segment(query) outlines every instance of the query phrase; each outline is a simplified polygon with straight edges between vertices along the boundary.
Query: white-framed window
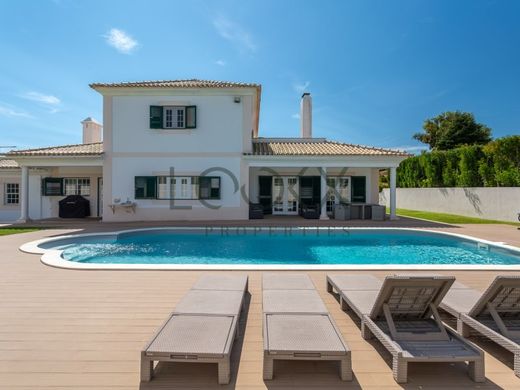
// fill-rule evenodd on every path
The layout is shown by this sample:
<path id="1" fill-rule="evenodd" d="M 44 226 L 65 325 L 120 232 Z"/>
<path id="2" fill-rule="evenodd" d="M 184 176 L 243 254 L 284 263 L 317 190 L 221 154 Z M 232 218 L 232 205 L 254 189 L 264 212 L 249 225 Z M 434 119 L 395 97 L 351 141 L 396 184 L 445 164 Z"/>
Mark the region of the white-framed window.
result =
<path id="1" fill-rule="evenodd" d="M 191 199 L 197 199 L 199 198 L 200 190 L 199 182 L 199 178 L 198 176 L 194 176 L 192 177 L 191 178 Z"/>
<path id="2" fill-rule="evenodd" d="M 135 177 L 135 194 L 136 199 L 188 200 L 205 199 L 220 199 L 221 186 L 220 183 L 220 177 L 210 176 L 152 176 L 148 177 Z"/>
<path id="3" fill-rule="evenodd" d="M 158 176 L 157 179 L 157 191 L 159 199 L 175 199 L 175 183 L 176 181 L 174 177 L 168 176 Z"/>
<path id="4" fill-rule="evenodd" d="M 76 195 L 89 196 L 90 194 L 90 178 L 64 178 L 64 196 L 72 195 Z"/>
<path id="5" fill-rule="evenodd" d="M 164 128 L 186 128 L 185 113 L 186 115 L 186 107 L 181 107 L 171 106 L 169 107 L 164 107 L 164 117 L 163 121 L 164 125 Z"/>
<path id="6" fill-rule="evenodd" d="M 14 205 L 19 204 L 19 183 L 5 183 L 4 192 L 5 196 L 4 197 L 4 204 L 7 205 Z"/>

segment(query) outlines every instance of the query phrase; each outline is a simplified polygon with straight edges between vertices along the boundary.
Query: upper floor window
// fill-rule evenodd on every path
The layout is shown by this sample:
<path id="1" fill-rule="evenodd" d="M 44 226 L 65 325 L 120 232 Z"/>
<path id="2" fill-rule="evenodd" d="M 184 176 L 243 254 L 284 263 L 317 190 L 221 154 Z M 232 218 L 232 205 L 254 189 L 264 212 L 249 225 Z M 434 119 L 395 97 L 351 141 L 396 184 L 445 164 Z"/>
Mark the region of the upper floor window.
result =
<path id="1" fill-rule="evenodd" d="M 150 106 L 150 128 L 155 129 L 187 129 L 196 128 L 196 106 Z"/>
<path id="2" fill-rule="evenodd" d="M 19 184 L 17 183 L 6 183 L 5 186 L 5 196 L 4 203 L 7 205 L 12 205 L 19 204 Z"/>
<path id="3" fill-rule="evenodd" d="M 185 128 L 185 107 L 164 107 L 163 111 L 164 115 L 163 124 L 164 122 L 164 128 Z"/>

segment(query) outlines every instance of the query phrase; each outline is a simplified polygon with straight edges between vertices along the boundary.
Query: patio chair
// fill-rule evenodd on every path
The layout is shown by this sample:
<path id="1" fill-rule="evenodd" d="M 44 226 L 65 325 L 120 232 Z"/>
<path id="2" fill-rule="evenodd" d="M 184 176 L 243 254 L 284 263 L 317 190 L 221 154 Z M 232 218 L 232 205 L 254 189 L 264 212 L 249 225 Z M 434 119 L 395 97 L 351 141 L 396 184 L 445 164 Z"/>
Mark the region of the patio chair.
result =
<path id="1" fill-rule="evenodd" d="M 258 203 L 251 203 L 249 206 L 249 219 L 263 219 L 264 217 L 264 209 L 262 205 Z"/>
<path id="2" fill-rule="evenodd" d="M 340 362 L 340 376 L 343 381 L 352 381 L 351 352 L 344 341 L 335 323 L 326 308 L 309 277 L 305 274 L 263 274 L 263 325 L 264 359 L 263 376 L 265 380 L 273 379 L 274 360 L 310 360 L 315 361 L 331 360 Z"/>
<path id="3" fill-rule="evenodd" d="M 340 303 L 343 309 L 351 308 L 361 320 L 361 331 L 363 339 L 369 339 L 374 335 L 393 356 L 393 376 L 397 383 L 407 383 L 409 362 L 469 362 L 469 376 L 478 383 L 485 380 L 483 351 L 441 323 L 437 310 L 438 305 L 454 281 L 454 277 L 432 276 L 387 276 L 383 282 L 370 275 L 327 275 L 327 288 L 329 292 L 338 291 Z"/>
<path id="4" fill-rule="evenodd" d="M 490 285 L 485 292 L 481 293 L 459 283 L 457 288 L 450 290 L 443 300 L 439 307 L 456 318 L 458 331 L 463 337 L 468 337 L 472 331 L 488 338 L 514 354 L 514 374 L 520 378 L 520 276 L 497 276 Z"/>
<path id="5" fill-rule="evenodd" d="M 238 334 L 239 319 L 248 285 L 248 277 L 244 275 L 217 275 L 207 274 L 202 276 L 181 300 L 173 312 L 146 345 L 141 353 L 141 381 L 150 381 L 153 375 L 154 361 L 206 363 L 218 363 L 218 384 L 228 384 L 230 380 L 230 357 L 234 341 Z"/>
<path id="6" fill-rule="evenodd" d="M 306 205 L 302 205 L 300 215 L 305 219 L 319 219 L 321 211 L 320 206 L 319 204 L 310 204 Z"/>

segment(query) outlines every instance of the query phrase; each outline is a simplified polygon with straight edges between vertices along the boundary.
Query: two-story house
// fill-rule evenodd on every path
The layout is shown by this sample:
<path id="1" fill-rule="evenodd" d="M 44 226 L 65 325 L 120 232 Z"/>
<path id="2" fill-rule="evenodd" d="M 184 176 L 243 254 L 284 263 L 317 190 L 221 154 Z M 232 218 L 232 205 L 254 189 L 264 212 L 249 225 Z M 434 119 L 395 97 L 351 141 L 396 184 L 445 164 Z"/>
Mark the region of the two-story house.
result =
<path id="1" fill-rule="evenodd" d="M 318 208 L 321 219 L 327 219 L 338 202 L 377 203 L 379 170 L 390 169 L 391 199 L 390 216 L 395 218 L 395 169 L 408 154 L 392 150 L 342 143 L 312 137 L 312 104 L 310 94 L 303 94 L 301 102 L 301 138 L 263 138 L 259 136 L 261 86 L 256 84 L 197 80 L 175 80 L 120 83 L 96 83 L 89 85 L 103 96 L 103 126 L 90 117 L 83 121 L 83 144 L 11 151 L 0 162 L 0 189 L 3 202 L 0 208 L 0 220 L 17 218 L 22 220 L 58 217 L 58 201 L 69 195 L 81 195 L 90 200 L 91 216 L 101 216 L 104 221 L 191 220 L 232 220 L 248 219 L 250 203 L 261 204 L 265 214 L 295 215 L 305 206 L 312 205 Z"/>

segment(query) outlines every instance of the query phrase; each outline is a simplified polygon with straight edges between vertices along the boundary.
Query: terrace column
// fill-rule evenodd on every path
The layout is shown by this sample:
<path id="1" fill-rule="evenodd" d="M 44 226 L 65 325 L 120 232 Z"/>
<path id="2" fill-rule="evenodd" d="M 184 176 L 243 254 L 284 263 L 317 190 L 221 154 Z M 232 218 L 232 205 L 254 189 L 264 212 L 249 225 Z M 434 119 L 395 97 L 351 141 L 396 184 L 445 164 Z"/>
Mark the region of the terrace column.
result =
<path id="1" fill-rule="evenodd" d="M 28 215 L 29 197 L 29 168 L 26 166 L 21 166 L 21 173 L 20 198 L 20 218 L 16 221 L 19 223 L 26 223 L 29 219 Z"/>
<path id="2" fill-rule="evenodd" d="M 321 204 L 321 208 L 320 219 L 323 220 L 328 220 L 329 218 L 327 214 L 326 208 L 327 194 L 327 168 L 323 167 L 322 169 L 321 167 L 321 179 L 320 188 L 321 192 L 320 194 Z"/>
<path id="3" fill-rule="evenodd" d="M 395 220 L 397 219 L 396 214 L 396 168 L 391 166 L 390 171 L 390 220 Z"/>

